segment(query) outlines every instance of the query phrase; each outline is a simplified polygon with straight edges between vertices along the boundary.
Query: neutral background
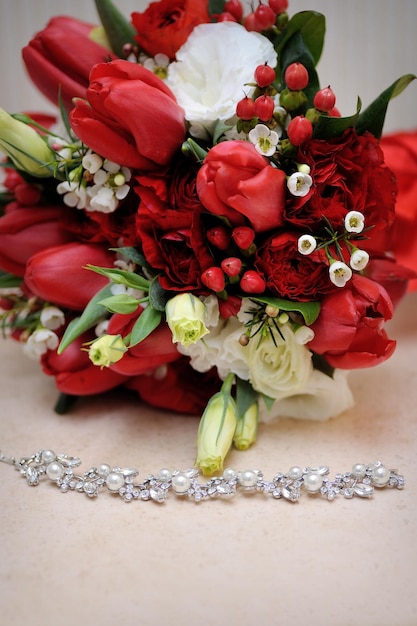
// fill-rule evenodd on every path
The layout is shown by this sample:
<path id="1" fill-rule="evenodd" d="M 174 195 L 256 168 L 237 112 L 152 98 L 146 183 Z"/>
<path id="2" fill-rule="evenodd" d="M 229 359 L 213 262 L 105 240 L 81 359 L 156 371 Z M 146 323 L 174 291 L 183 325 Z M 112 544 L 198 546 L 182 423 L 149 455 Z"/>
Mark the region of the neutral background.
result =
<path id="1" fill-rule="evenodd" d="M 405 298 L 389 331 L 398 341 L 398 349 L 392 359 L 378 368 L 353 372 L 351 379 L 357 406 L 343 415 L 326 423 L 282 420 L 260 429 L 258 444 L 246 453 L 233 452 L 228 463 L 238 469 L 261 467 L 269 478 L 278 470 L 286 471 L 291 465 L 329 464 L 333 473 L 350 469 L 352 463 L 381 460 L 405 473 L 407 484 L 405 491 L 381 490 L 370 500 L 338 500 L 332 503 L 308 496 L 297 504 L 249 497 L 199 504 L 173 499 L 160 506 L 153 503 L 126 504 L 104 493 L 95 501 L 76 493 L 62 495 L 50 484 L 31 489 L 9 466 L 0 464 L 0 621 L 8 626 L 98 624 L 102 626 L 186 626 L 199 623 L 208 626 L 270 626 L 416 626 L 417 500 L 417 433 L 416 404 L 417 350 L 416 293 Z M 119 393 L 80 401 L 69 415 L 58 417 L 52 409 L 56 396 L 53 380 L 43 376 L 34 362 L 25 359 L 18 344 L 0 342 L 0 449 L 6 454 L 26 455 L 44 446 L 82 457 L 85 468 L 102 462 L 139 466 L 142 476 L 165 466 L 185 469 L 193 463 L 198 419 L 156 412 Z M 290 13 L 310 7 L 325 13 L 328 19 L 327 47 L 319 68 L 323 85 L 332 84 L 344 115 L 353 112 L 358 94 L 365 104 L 403 73 L 417 73 L 416 0 L 292 0 Z M 0 106 L 12 112 L 26 109 L 51 110 L 29 85 L 20 61 L 20 49 L 53 15 L 64 13 L 95 21 L 93 0 L 0 0 Z M 391 105 L 386 130 L 417 128 L 417 88 L 414 84 Z M 125 0 L 118 3 L 127 14 L 145 3 Z"/>

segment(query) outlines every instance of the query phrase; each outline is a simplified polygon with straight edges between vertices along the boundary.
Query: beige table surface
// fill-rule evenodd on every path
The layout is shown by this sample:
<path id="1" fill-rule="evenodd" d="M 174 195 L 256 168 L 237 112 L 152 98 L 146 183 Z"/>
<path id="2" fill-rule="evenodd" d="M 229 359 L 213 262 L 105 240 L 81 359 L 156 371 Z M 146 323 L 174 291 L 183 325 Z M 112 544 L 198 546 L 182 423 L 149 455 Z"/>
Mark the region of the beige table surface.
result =
<path id="1" fill-rule="evenodd" d="M 60 494 L 53 485 L 45 484 L 32 488 L 10 466 L 0 463 L 0 612 L 3 625 L 180 625 L 387 626 L 417 626 L 417 523 L 417 409 L 417 293 L 403 301 L 389 332 L 399 340 L 394 358 L 378 368 L 351 374 L 357 407 L 326 423 L 285 420 L 261 428 L 257 445 L 248 452 L 234 452 L 227 463 L 238 469 L 261 467 L 270 478 L 278 470 L 286 470 L 292 465 L 329 464 L 332 472 L 349 470 L 353 463 L 379 460 L 404 472 L 407 482 L 404 491 L 382 489 L 370 500 L 339 498 L 333 502 L 306 496 L 297 504 L 243 495 L 230 501 L 211 501 L 197 504 L 172 497 L 163 506 L 151 502 L 127 504 L 105 492 L 94 500 L 77 493 Z M 156 412 L 118 394 L 82 400 L 67 416 L 58 416 L 51 410 L 57 396 L 52 379 L 45 378 L 14 342 L 1 342 L 1 397 L 0 446 L 4 454 L 26 455 L 44 447 L 82 457 L 84 469 L 100 462 L 138 466 L 146 474 L 164 467 L 189 468 L 194 460 L 197 419 Z"/>

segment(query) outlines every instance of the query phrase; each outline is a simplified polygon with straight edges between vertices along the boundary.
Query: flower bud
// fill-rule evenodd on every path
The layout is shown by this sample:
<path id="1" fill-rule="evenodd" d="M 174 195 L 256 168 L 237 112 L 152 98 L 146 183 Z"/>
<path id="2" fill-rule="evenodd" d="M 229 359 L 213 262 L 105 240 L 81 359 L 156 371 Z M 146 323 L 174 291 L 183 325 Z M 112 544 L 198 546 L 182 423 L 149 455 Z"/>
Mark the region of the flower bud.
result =
<path id="1" fill-rule="evenodd" d="M 254 402 L 238 420 L 233 441 L 235 447 L 240 450 L 246 450 L 256 441 L 258 424 L 258 402 Z"/>
<path id="2" fill-rule="evenodd" d="M 209 332 L 205 325 L 204 320 L 206 307 L 202 301 L 197 297 L 190 293 L 182 293 L 171 298 L 166 305 L 165 310 L 167 323 L 172 333 L 172 339 L 173 343 L 179 343 L 186 347 L 191 344 L 195 343 Z"/>
<path id="3" fill-rule="evenodd" d="M 89 357 L 93 364 L 102 367 L 109 367 L 110 365 L 119 361 L 127 350 L 121 335 L 103 335 L 91 343 L 89 350 Z"/>
<path id="4" fill-rule="evenodd" d="M 230 393 L 231 386 L 234 378 L 232 374 L 229 374 L 224 383 L 221 390 L 211 398 L 204 412 L 199 425 L 197 441 L 197 453 L 196 466 L 200 468 L 204 475 L 210 475 L 218 471 L 223 469 L 223 462 L 232 444 L 237 422 L 237 409 L 236 404 Z"/>
<path id="5" fill-rule="evenodd" d="M 306 94 L 302 91 L 294 91 L 286 88 L 281 91 L 279 101 L 280 105 L 288 111 L 295 111 L 307 102 L 307 98 Z"/>
<path id="6" fill-rule="evenodd" d="M 12 161 L 17 169 L 24 171 L 34 176 L 41 177 L 49 177 L 53 174 L 47 165 L 54 162 L 54 155 L 40 135 L 31 127 L 27 124 L 16 119 L 0 108 L 0 148 Z"/>

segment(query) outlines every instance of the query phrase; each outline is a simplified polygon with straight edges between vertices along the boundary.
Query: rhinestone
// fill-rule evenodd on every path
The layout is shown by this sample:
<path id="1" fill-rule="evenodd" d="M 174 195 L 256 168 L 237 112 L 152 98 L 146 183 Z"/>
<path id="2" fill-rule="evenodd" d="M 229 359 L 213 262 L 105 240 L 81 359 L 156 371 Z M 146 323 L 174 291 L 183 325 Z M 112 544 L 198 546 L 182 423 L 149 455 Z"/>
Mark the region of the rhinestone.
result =
<path id="1" fill-rule="evenodd" d="M 282 497 L 282 493 L 281 489 L 274 489 L 272 492 L 272 496 L 277 499 L 281 498 Z"/>
<path id="2" fill-rule="evenodd" d="M 372 496 L 374 492 L 374 488 L 371 486 L 362 482 L 364 483 L 359 483 L 353 488 L 356 495 L 357 495 L 361 497 L 370 497 Z"/>
<path id="3" fill-rule="evenodd" d="M 140 494 L 140 498 L 143 500 L 149 500 L 151 496 L 150 495 L 150 490 L 147 489 L 143 489 Z"/>
<path id="4" fill-rule="evenodd" d="M 166 491 L 159 487 L 151 487 L 149 491 L 149 494 L 152 500 L 153 500 L 160 503 L 166 500 Z"/>
<path id="5" fill-rule="evenodd" d="M 354 489 L 352 488 L 348 488 L 343 491 L 344 498 L 352 498 L 354 495 Z"/>
<path id="6" fill-rule="evenodd" d="M 39 474 L 37 470 L 33 467 L 29 466 L 26 471 L 25 474 L 28 485 L 33 486 L 34 486 L 38 485 L 39 481 Z"/>
<path id="7" fill-rule="evenodd" d="M 88 482 L 84 484 L 84 492 L 89 496 L 95 496 L 97 493 L 97 489 L 94 483 Z"/>

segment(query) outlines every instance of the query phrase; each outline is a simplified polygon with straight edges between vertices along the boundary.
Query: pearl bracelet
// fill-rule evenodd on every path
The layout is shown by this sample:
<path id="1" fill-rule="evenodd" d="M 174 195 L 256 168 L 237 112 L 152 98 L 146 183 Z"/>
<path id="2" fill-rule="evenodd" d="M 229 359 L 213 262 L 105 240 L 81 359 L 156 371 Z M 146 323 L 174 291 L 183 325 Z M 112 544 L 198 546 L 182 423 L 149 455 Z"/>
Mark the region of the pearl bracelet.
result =
<path id="1" fill-rule="evenodd" d="M 95 497 L 103 487 L 127 502 L 134 500 L 164 502 L 170 492 L 181 497 L 186 497 L 197 502 L 218 497 L 232 497 L 239 492 L 264 494 L 275 499 L 283 499 L 292 502 L 298 501 L 303 491 L 310 495 L 317 494 L 329 500 L 341 495 L 348 499 L 353 497 L 370 498 L 374 493 L 376 488 L 390 487 L 400 489 L 404 488 L 404 477 L 398 474 L 397 470 L 389 469 L 379 461 L 369 465 L 357 463 L 348 472 L 336 474 L 333 480 L 328 478 L 329 468 L 325 466 L 303 468 L 298 466 L 291 467 L 287 473 L 277 473 L 271 481 L 265 480 L 262 471 L 255 470 L 236 471 L 230 468 L 224 470 L 222 476 L 209 478 L 206 482 L 199 482 L 199 471 L 193 468 L 185 471 L 163 469 L 154 475 L 149 475 L 140 482 L 136 481 L 139 471 L 133 468 L 113 467 L 105 463 L 91 468 L 82 475 L 74 473 L 74 469 L 81 464 L 81 459 L 63 454 L 57 454 L 46 448 L 20 460 L 0 454 L 0 461 L 13 465 L 26 479 L 28 485 L 37 486 L 41 478 L 45 477 L 58 486 L 61 492 L 76 491 L 84 493 L 90 497 Z"/>

